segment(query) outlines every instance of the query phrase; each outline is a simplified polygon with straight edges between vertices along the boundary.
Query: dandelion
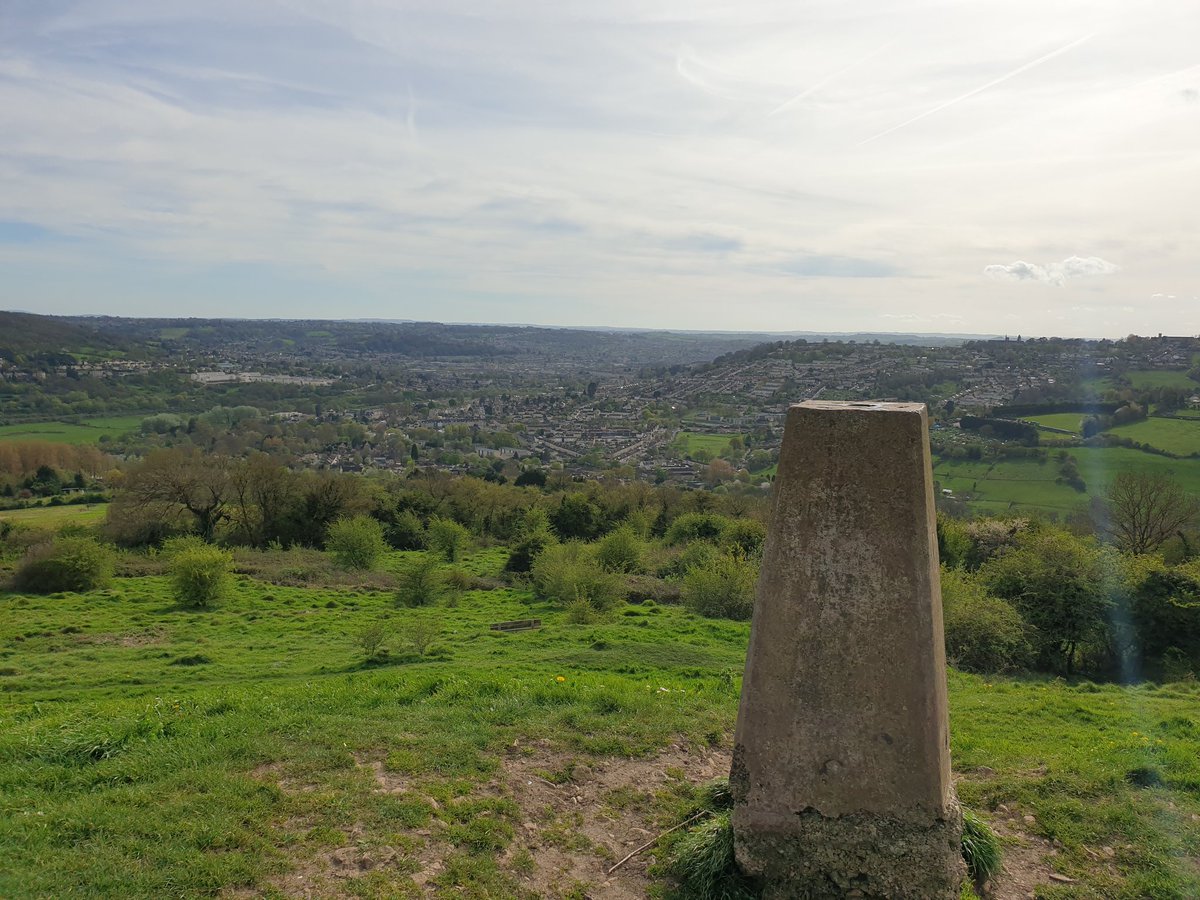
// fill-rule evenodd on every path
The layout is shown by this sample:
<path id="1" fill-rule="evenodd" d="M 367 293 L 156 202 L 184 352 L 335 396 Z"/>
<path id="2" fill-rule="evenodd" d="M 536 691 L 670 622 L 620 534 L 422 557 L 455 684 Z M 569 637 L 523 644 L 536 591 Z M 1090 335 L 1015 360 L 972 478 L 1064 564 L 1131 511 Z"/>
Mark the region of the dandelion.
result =
<path id="1" fill-rule="evenodd" d="M 566 680 L 565 676 L 559 675 L 554 679 L 558 683 L 564 683 Z"/>

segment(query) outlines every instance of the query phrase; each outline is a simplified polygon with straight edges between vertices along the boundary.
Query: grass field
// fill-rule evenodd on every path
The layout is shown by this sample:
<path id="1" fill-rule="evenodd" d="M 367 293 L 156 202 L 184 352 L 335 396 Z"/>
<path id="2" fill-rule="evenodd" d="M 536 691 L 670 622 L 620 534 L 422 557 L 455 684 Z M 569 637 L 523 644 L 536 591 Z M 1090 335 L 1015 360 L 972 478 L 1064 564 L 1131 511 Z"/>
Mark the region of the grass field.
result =
<path id="1" fill-rule="evenodd" d="M 1149 370 L 1135 370 L 1125 374 L 1134 389 L 1150 389 L 1158 387 L 1180 387 L 1195 390 L 1200 389 L 1200 384 L 1189 378 L 1185 371 Z"/>
<path id="2" fill-rule="evenodd" d="M 162 576 L 119 579 L 108 591 L 40 597 L 0 596 L 0 897 L 308 896 L 491 898 L 605 896 L 606 868 L 650 835 L 682 819 L 695 801 L 694 783 L 726 770 L 749 626 L 701 618 L 673 606 L 622 606 L 604 623 L 577 626 L 521 589 L 469 591 L 452 607 L 400 610 L 386 592 L 278 587 L 241 577 L 230 599 L 208 612 L 178 608 Z M 960 797 L 985 816 L 1041 874 L 1041 898 L 1180 898 L 1200 896 L 1200 689 L 1195 685 L 1125 688 L 1045 681 L 989 680 L 951 673 L 952 744 Z M 630 896 L 663 896 L 666 889 L 639 857 L 612 878 Z M 393 629 L 388 658 L 366 665 L 352 637 L 375 622 Z M 543 620 L 540 630 L 509 634 L 489 631 L 489 622 L 530 616 Z M 494 576 L 505 555 L 494 549 L 472 555 L 462 567 Z M 424 656 L 404 644 L 418 622 L 441 632 Z M 1075 881 L 1050 882 L 1052 870 Z"/>
<path id="3" fill-rule="evenodd" d="M 33 423 L 10 425 L 0 425 L 0 440 L 36 440 L 72 444 L 88 444 L 98 442 L 101 436 L 106 435 L 111 438 L 117 438 L 131 431 L 137 430 L 143 418 L 142 416 L 124 416 L 90 419 L 80 423 L 52 422 Z"/>
<path id="4" fill-rule="evenodd" d="M 1057 413 L 1027 417 L 1026 420 L 1037 424 L 1074 433 L 1081 434 L 1083 415 L 1079 413 Z"/>
<path id="5" fill-rule="evenodd" d="M 104 520 L 106 509 L 104 504 L 71 504 L 59 506 L 34 507 L 23 509 L 0 510 L 0 521 L 9 521 L 37 528 L 56 529 L 68 524 L 91 525 L 98 524 Z"/>
<path id="6" fill-rule="evenodd" d="M 1157 418 L 1148 418 L 1137 422 L 1112 428 L 1109 433 L 1134 440 L 1179 456 L 1185 456 L 1195 453 L 1200 453 L 1200 420 L 1192 420 Z"/>
<path id="7" fill-rule="evenodd" d="M 706 450 L 716 456 L 727 448 L 731 439 L 739 435 L 721 434 L 706 434 L 694 432 L 680 432 L 676 437 L 672 445 L 679 452 L 685 455 L 689 455 L 701 449 Z"/>
<path id="8" fill-rule="evenodd" d="M 1061 515 L 1083 508 L 1091 497 L 1103 491 L 1119 471 L 1126 469 L 1167 475 L 1181 484 L 1186 490 L 1200 495 L 1200 459 L 1174 459 L 1127 448 L 1070 447 L 1067 451 L 1077 459 L 1079 471 L 1088 489 L 1082 494 L 1067 485 L 1054 483 L 1059 474 L 1059 466 L 1053 456 L 1043 464 L 1034 460 L 984 461 L 934 459 L 934 478 L 943 486 L 956 494 L 976 497 L 968 505 L 976 512 L 990 514 L 1013 511 L 1042 511 Z"/>

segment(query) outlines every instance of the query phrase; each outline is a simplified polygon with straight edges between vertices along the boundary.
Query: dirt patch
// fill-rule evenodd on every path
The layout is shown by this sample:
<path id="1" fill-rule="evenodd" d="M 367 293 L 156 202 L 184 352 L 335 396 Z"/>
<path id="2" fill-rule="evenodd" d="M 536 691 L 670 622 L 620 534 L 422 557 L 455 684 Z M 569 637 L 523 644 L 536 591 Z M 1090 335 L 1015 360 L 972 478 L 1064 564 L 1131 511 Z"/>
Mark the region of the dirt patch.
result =
<path id="1" fill-rule="evenodd" d="M 115 633 L 79 634 L 74 636 L 75 643 L 81 645 L 118 646 L 128 648 L 134 648 L 160 645 L 166 643 L 168 638 L 168 631 L 162 627 L 152 627 L 139 632 Z"/>
<path id="2" fill-rule="evenodd" d="M 511 795 L 523 813 L 517 836 L 501 860 L 508 866 L 526 853 L 533 861 L 532 871 L 516 872 L 524 887 L 546 897 L 563 896 L 575 886 L 587 885 L 587 897 L 626 900 L 646 897 L 649 883 L 646 873 L 650 857 L 640 854 L 609 876 L 608 870 L 629 852 L 653 838 L 660 830 L 649 821 L 654 794 L 682 779 L 695 785 L 729 773 L 729 750 L 691 748 L 683 744 L 672 745 L 658 755 L 644 759 L 602 759 L 582 758 L 550 750 L 546 742 L 525 746 L 518 744 L 510 748 L 494 787 Z"/>
<path id="3" fill-rule="evenodd" d="M 1030 900 L 1035 897 L 1037 887 L 1055 883 L 1055 870 L 1049 861 L 1059 854 L 1052 842 L 1028 833 L 1028 824 L 1020 814 L 1002 806 L 988 818 L 988 823 L 1003 842 L 1002 872 L 986 886 L 985 896 L 990 900 Z"/>

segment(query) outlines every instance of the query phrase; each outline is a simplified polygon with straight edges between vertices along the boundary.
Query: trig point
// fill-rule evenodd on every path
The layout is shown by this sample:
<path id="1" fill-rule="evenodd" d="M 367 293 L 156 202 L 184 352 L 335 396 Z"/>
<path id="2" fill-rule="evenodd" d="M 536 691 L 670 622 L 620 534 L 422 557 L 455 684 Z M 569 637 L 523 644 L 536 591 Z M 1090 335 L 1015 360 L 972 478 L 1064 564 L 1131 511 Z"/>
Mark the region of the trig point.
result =
<path id="1" fill-rule="evenodd" d="M 736 857 L 743 871 L 762 879 L 768 898 L 911 898 L 956 900 L 965 871 L 961 856 L 961 814 L 951 786 L 943 629 L 927 419 L 924 404 L 810 401 L 789 408 L 778 470 L 773 511 L 757 593 L 738 721 L 731 780 Z"/>

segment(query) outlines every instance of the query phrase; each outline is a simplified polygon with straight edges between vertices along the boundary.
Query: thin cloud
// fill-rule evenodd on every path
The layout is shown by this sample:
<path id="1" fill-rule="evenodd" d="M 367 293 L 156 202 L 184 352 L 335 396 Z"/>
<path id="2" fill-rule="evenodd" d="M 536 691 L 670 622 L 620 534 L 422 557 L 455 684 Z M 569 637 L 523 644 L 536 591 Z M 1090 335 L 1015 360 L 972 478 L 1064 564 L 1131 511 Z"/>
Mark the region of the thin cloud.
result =
<path id="1" fill-rule="evenodd" d="M 860 142 L 858 146 L 863 146 L 902 129 L 977 95 L 1057 57 L 1092 39 L 1096 33 L 1090 33 L 1037 59 L 1023 65 L 987 83 L 874 135 Z"/>

